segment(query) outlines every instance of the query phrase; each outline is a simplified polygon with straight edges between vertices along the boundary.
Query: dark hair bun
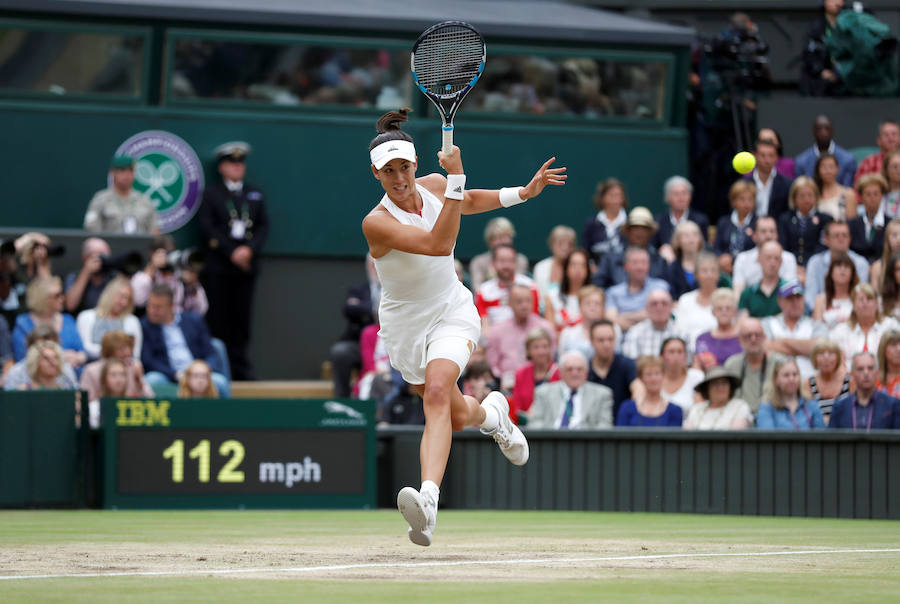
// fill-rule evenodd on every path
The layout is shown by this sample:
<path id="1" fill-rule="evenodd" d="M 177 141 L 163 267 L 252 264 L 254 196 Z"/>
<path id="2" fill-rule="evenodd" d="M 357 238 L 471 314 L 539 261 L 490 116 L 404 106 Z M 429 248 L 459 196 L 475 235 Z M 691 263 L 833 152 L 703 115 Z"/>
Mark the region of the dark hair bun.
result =
<path id="1" fill-rule="evenodd" d="M 385 114 L 380 117 L 376 125 L 376 131 L 380 134 L 391 131 L 402 130 L 402 123 L 408 121 L 408 114 L 412 112 L 412 109 L 408 108 L 402 108 L 398 111 L 392 111 Z"/>

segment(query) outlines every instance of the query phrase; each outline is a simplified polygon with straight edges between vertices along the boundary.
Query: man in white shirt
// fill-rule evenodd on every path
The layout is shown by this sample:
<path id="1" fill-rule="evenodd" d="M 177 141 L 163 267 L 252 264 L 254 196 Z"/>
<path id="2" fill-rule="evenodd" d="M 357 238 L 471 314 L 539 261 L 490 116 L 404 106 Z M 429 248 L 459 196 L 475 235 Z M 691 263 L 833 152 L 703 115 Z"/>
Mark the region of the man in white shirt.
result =
<path id="1" fill-rule="evenodd" d="M 757 189 L 756 198 L 756 216 L 771 216 L 776 219 L 788 209 L 788 197 L 791 181 L 775 171 L 775 165 L 778 158 L 777 147 L 773 141 L 765 140 L 757 140 L 755 149 L 756 167 L 752 173 L 751 177 Z"/>
<path id="2" fill-rule="evenodd" d="M 613 394 L 610 388 L 587 381 L 588 373 L 587 359 L 578 351 L 570 351 L 562 355 L 560 362 L 561 381 L 545 383 L 535 389 L 534 403 L 530 409 L 528 427 L 534 429 L 598 429 L 611 428 L 613 424 L 612 410 L 613 406 Z"/>
<path id="3" fill-rule="evenodd" d="M 816 296 L 824 290 L 826 275 L 831 263 L 832 255 L 839 252 L 847 253 L 855 265 L 860 283 L 866 283 L 869 279 L 869 263 L 865 258 L 850 250 L 851 236 L 848 224 L 842 221 L 834 221 L 825 226 L 824 242 L 828 249 L 811 257 L 806 265 L 805 300 L 808 308 L 813 308 Z"/>
<path id="4" fill-rule="evenodd" d="M 733 270 L 733 288 L 737 298 L 747 286 L 758 284 L 762 278 L 762 270 L 758 260 L 759 250 L 765 242 L 778 240 L 777 224 L 773 217 L 759 217 L 756 222 L 752 238 L 757 247 L 740 253 L 735 258 Z M 797 279 L 797 264 L 795 256 L 787 250 L 782 250 L 782 261 L 778 277 L 784 280 Z"/>
<path id="5" fill-rule="evenodd" d="M 482 321 L 482 334 L 486 339 L 492 326 L 513 317 L 513 312 L 509 305 L 509 289 L 514 284 L 523 285 L 532 291 L 534 313 L 539 313 L 539 302 L 537 288 L 533 280 L 527 276 L 517 273 L 517 253 L 514 247 L 508 244 L 500 244 L 492 249 L 492 266 L 497 276 L 481 284 L 475 292 L 475 304 Z"/>
<path id="6" fill-rule="evenodd" d="M 809 358 L 816 339 L 828 336 L 826 325 L 804 315 L 803 286 L 796 280 L 791 280 L 780 285 L 778 293 L 778 304 L 782 312 L 775 316 L 766 317 L 762 323 L 767 339 L 766 350 L 795 358 L 802 378 L 806 380 L 816 373 Z"/>
<path id="7" fill-rule="evenodd" d="M 668 337 L 677 336 L 688 342 L 689 338 L 678 329 L 672 316 L 673 302 L 669 293 L 664 290 L 656 290 L 648 294 L 646 312 L 648 318 L 636 324 L 626 333 L 622 347 L 622 354 L 636 361 L 640 356 L 651 355 L 659 356 L 661 352 L 661 345 Z M 690 349 L 687 356 L 690 360 Z"/>

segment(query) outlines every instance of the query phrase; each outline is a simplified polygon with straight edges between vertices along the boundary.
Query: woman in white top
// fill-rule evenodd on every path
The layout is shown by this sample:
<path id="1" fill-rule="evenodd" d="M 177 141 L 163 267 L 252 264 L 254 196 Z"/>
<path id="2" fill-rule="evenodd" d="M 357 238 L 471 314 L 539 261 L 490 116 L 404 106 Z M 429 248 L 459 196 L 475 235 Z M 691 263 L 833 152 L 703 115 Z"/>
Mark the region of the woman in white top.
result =
<path id="1" fill-rule="evenodd" d="M 423 399 L 425 423 L 420 450 L 422 489 L 406 487 L 398 493 L 398 508 L 409 525 L 409 539 L 419 545 L 430 546 L 436 518 L 439 489 L 448 459 L 453 431 L 475 424 L 495 439 L 506 457 L 519 466 L 528 460 L 527 439 L 510 420 L 507 399 L 499 392 L 491 392 L 480 405 L 475 398 L 463 395 L 456 384 L 480 336 L 480 323 L 471 293 L 455 276 L 453 254 L 462 214 L 473 214 L 515 205 L 539 194 L 547 184 L 564 185 L 566 168 L 549 168 L 555 157 L 545 162 L 526 186 L 494 190 L 467 190 L 460 151 L 454 146 L 449 154 L 438 152 L 438 160 L 449 176 L 434 173 L 416 179 L 417 156 L 412 137 L 400 130 L 409 110 L 387 113 L 378 120 L 377 135 L 370 143 L 371 172 L 385 192 L 379 204 L 363 219 L 362 227 L 383 288 L 379 308 L 380 332 L 392 364 Z"/>
<path id="2" fill-rule="evenodd" d="M 838 343 L 841 347 L 846 366 L 849 370 L 853 356 L 857 353 L 867 351 L 874 355 L 877 351 L 882 334 L 891 329 L 896 329 L 900 327 L 895 319 L 883 317 L 875 291 L 869 283 L 860 283 L 852 290 L 851 297 L 853 309 L 849 318 L 845 323 L 840 324 L 832 330 L 830 337 Z"/>
<path id="3" fill-rule="evenodd" d="M 705 378 L 701 370 L 688 367 L 685 341 L 679 337 L 669 337 L 663 341 L 661 348 L 661 356 L 663 368 L 662 397 L 678 405 L 687 412 L 699 397 L 693 388 Z"/>
<path id="4" fill-rule="evenodd" d="M 821 154 L 815 166 L 813 180 L 818 187 L 821 195 L 817 205 L 817 211 L 830 215 L 835 220 L 846 221 L 857 216 L 857 198 L 853 189 L 844 186 L 837 181 L 839 170 L 837 159 L 831 154 Z"/>
<path id="5" fill-rule="evenodd" d="M 563 225 L 557 225 L 550 233 L 547 243 L 552 255 L 536 263 L 533 271 L 533 275 L 541 300 L 545 300 L 549 296 L 554 294 L 558 289 L 563 276 L 563 264 L 570 253 L 576 248 L 576 233 L 571 227 Z"/>
<path id="6" fill-rule="evenodd" d="M 753 421 L 752 413 L 746 401 L 733 397 L 740 384 L 740 379 L 721 366 L 716 366 L 709 370 L 705 379 L 696 385 L 695 389 L 700 395 L 703 400 L 692 406 L 689 411 L 683 425 L 684 429 L 715 430 L 734 430 L 751 428 Z"/>
<path id="7" fill-rule="evenodd" d="M 559 331 L 567 327 L 579 324 L 581 320 L 581 316 L 579 294 L 582 288 L 590 284 L 589 254 L 586 250 L 576 249 L 565 259 L 563 267 L 563 276 L 559 287 L 556 292 L 546 298 L 545 311 L 545 318 L 553 323 Z"/>
<path id="8" fill-rule="evenodd" d="M 831 262 L 825 280 L 825 290 L 816 296 L 812 315 L 814 320 L 825 323 L 829 330 L 848 320 L 853 309 L 850 294 L 859 281 L 853 261 L 846 253 L 833 253 Z"/>
<path id="9" fill-rule="evenodd" d="M 128 278 L 118 276 L 107 284 L 100 296 L 96 307 L 79 313 L 76 324 L 84 346 L 90 360 L 99 359 L 103 336 L 110 331 L 120 330 L 134 337 L 134 357 L 139 358 L 141 353 L 142 339 L 142 330 L 139 320 L 132 314 L 134 307 L 132 286 Z"/>
<path id="10" fill-rule="evenodd" d="M 699 288 L 683 294 L 678 298 L 678 304 L 674 311 L 675 322 L 678 329 L 683 333 L 688 334 L 693 340 L 698 335 L 715 328 L 718 322 L 713 314 L 713 305 L 712 296 L 717 287 L 719 276 L 719 269 L 718 260 L 714 254 L 707 252 L 703 252 L 696 258 L 696 280 Z"/>
<path id="11" fill-rule="evenodd" d="M 586 285 L 579 291 L 578 298 L 580 306 L 581 320 L 578 324 L 563 329 L 559 337 L 557 352 L 558 358 L 570 350 L 578 350 L 589 360 L 594 356 L 594 352 L 590 337 L 591 327 L 594 322 L 605 317 L 605 294 L 602 288 L 592 285 Z M 615 349 L 620 349 L 622 333 L 619 327 L 615 324 Z"/>

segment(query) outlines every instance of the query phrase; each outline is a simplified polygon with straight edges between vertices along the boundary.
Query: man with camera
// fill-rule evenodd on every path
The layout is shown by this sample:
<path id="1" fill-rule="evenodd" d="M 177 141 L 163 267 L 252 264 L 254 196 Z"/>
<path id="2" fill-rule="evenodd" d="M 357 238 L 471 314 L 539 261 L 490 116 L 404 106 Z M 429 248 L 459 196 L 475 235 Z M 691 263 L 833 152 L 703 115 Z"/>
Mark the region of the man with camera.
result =
<path id="1" fill-rule="evenodd" d="M 129 234 L 159 234 L 159 226 L 155 205 L 147 196 L 133 189 L 135 161 L 131 156 L 117 155 L 112 158 L 110 165 L 113 186 L 96 193 L 90 203 L 84 219 L 84 229 L 88 231 Z"/>
<path id="2" fill-rule="evenodd" d="M 65 310 L 75 316 L 82 311 L 96 306 L 102 291 L 114 275 L 114 271 L 104 266 L 104 258 L 108 258 L 111 252 L 108 243 L 101 238 L 91 237 L 85 240 L 82 246 L 82 267 L 78 273 L 69 273 L 65 280 Z"/>

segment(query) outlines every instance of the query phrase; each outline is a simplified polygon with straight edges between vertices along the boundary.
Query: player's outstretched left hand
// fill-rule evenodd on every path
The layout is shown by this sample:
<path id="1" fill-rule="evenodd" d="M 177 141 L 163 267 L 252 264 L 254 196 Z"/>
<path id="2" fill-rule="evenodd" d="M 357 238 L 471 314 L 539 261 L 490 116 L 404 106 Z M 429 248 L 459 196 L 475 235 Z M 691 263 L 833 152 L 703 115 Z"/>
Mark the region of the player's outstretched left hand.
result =
<path id="1" fill-rule="evenodd" d="M 567 177 L 566 173 L 566 167 L 549 168 L 556 158 L 552 157 L 543 164 L 530 181 L 523 189 L 520 195 L 527 199 L 535 197 L 540 194 L 546 185 L 564 185 Z"/>

